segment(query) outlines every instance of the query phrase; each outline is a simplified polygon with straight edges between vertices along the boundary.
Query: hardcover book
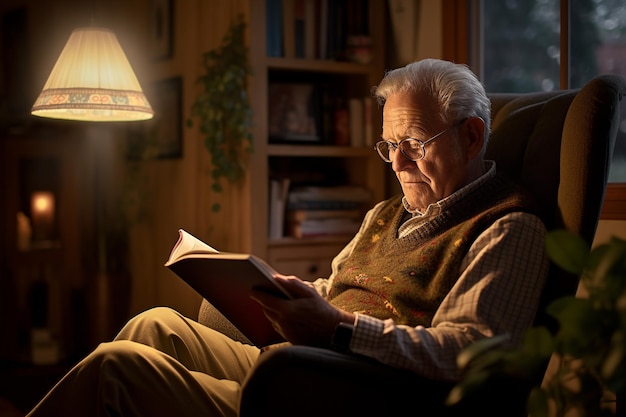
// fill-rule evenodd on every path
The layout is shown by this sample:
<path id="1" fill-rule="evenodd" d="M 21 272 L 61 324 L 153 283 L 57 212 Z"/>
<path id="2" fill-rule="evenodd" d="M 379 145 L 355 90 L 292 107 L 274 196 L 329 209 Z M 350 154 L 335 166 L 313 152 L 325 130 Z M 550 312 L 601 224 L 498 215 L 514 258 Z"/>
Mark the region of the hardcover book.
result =
<path id="1" fill-rule="evenodd" d="M 252 289 L 260 289 L 286 299 L 291 298 L 287 291 L 274 279 L 275 270 L 260 258 L 250 254 L 220 252 L 184 230 L 179 228 L 179 237 L 165 265 L 182 279 L 216 308 L 253 343 L 260 347 L 283 341 L 282 337 L 276 332 L 264 314 L 260 305 L 249 297 Z"/>

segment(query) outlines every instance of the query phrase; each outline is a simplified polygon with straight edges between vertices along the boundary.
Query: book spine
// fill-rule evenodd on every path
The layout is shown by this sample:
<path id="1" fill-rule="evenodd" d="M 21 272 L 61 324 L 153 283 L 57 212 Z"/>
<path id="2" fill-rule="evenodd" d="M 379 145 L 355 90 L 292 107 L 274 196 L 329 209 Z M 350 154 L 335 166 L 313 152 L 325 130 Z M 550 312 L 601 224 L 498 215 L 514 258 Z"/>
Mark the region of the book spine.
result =
<path id="1" fill-rule="evenodd" d="M 295 0 L 294 23 L 295 27 L 294 32 L 295 38 L 295 58 L 304 58 L 305 56 L 305 0 Z"/>
<path id="2" fill-rule="evenodd" d="M 328 59 L 328 6 L 329 8 L 328 2 L 331 0 L 319 0 L 319 12 L 318 19 L 319 23 L 318 28 L 318 57 L 323 60 Z"/>
<path id="3" fill-rule="evenodd" d="M 316 59 L 316 33 L 318 25 L 316 19 L 316 4 L 317 0 L 304 0 L 304 8 L 303 12 L 304 18 L 304 58 L 309 59 Z"/>
<path id="4" fill-rule="evenodd" d="M 373 130 L 373 121 L 372 119 L 373 115 L 374 99 L 371 97 L 365 97 L 363 100 L 364 129 L 364 143 L 366 147 L 373 147 L 374 143 Z"/>
<path id="5" fill-rule="evenodd" d="M 333 113 L 333 130 L 334 142 L 336 146 L 350 146 L 350 135 L 349 131 L 350 127 L 350 123 L 349 110 L 343 98 L 338 98 Z"/>
<path id="6" fill-rule="evenodd" d="M 289 179 L 285 178 L 281 179 L 270 179 L 269 212 L 269 239 L 281 239 L 284 235 L 285 213 L 287 202 L 287 196 L 289 185 Z"/>
<path id="7" fill-rule="evenodd" d="M 350 144 L 353 147 L 363 147 L 365 142 L 364 137 L 364 107 L 362 99 L 358 98 L 351 98 L 349 101 L 349 118 L 350 128 L 349 126 Z"/>
<path id="8" fill-rule="evenodd" d="M 282 0 L 267 0 L 266 5 L 266 27 L 267 35 L 266 39 L 267 43 L 266 49 L 267 47 L 266 53 L 268 57 L 281 57 L 283 53 L 282 50 L 283 21 L 282 14 Z"/>
<path id="9" fill-rule="evenodd" d="M 286 58 L 291 58 L 295 57 L 295 0 L 282 0 L 283 36 L 283 56 Z"/>

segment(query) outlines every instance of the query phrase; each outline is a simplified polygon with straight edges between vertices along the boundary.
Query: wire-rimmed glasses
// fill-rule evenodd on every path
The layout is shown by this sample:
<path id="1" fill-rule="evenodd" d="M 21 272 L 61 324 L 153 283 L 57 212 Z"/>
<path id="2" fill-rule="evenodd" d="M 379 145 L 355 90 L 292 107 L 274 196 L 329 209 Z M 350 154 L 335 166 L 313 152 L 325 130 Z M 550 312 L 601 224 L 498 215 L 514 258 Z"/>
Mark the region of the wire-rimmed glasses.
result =
<path id="1" fill-rule="evenodd" d="M 425 145 L 433 141 L 450 130 L 459 126 L 464 123 L 467 119 L 463 119 L 463 120 L 449 127 L 430 138 L 424 141 L 413 138 L 406 138 L 398 142 L 393 142 L 385 140 L 381 140 L 374 145 L 374 149 L 378 152 L 379 156 L 386 162 L 390 163 L 392 160 L 393 154 L 398 148 L 403 155 L 403 156 L 412 161 L 417 161 L 423 159 L 426 153 L 425 149 Z"/>

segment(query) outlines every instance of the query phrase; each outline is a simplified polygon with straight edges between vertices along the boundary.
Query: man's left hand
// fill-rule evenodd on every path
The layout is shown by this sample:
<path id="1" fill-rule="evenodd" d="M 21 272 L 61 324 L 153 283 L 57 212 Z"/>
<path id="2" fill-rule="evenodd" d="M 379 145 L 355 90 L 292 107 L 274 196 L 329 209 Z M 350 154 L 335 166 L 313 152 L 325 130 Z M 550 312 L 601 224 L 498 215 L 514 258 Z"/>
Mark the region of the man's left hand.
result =
<path id="1" fill-rule="evenodd" d="M 293 298 L 288 300 L 280 298 L 262 291 L 253 291 L 251 297 L 262 305 L 265 314 L 272 323 L 277 332 L 290 342 L 296 344 L 324 347 L 330 347 L 332 336 L 336 327 L 339 322 L 354 323 L 355 318 L 353 314 L 341 310 L 333 306 L 317 293 L 311 284 L 293 276 L 287 276 L 278 274 L 275 278 Z"/>

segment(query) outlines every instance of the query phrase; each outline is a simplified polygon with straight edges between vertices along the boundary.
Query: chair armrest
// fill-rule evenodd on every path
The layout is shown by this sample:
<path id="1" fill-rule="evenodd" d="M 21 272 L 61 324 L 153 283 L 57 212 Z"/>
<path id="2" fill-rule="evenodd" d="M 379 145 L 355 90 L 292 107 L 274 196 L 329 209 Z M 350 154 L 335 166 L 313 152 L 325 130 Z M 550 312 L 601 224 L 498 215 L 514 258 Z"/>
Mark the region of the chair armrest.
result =
<path id="1" fill-rule="evenodd" d="M 444 401 L 453 383 L 428 380 L 407 371 L 392 368 L 366 358 L 338 353 L 327 349 L 302 346 L 290 346 L 270 350 L 262 354 L 243 384 L 240 413 L 241 417 L 268 415 L 275 417 L 286 416 L 305 416 L 390 415 L 405 415 L 414 398 L 429 398 L 415 407 L 416 415 L 442 415 Z"/>
<path id="2" fill-rule="evenodd" d="M 528 417 L 526 403 L 531 386 L 517 379 L 500 378 L 484 381 L 484 389 L 454 406 L 445 406 L 445 400 L 454 386 L 453 382 L 430 380 L 408 371 L 390 367 L 364 357 L 342 354 L 326 349 L 302 346 L 290 346 L 270 350 L 262 354 L 243 384 L 240 405 L 240 416 L 307 417 L 344 417 L 350 415 L 417 415 L 427 417 L 466 417 L 473 414 L 482 417 Z"/>

